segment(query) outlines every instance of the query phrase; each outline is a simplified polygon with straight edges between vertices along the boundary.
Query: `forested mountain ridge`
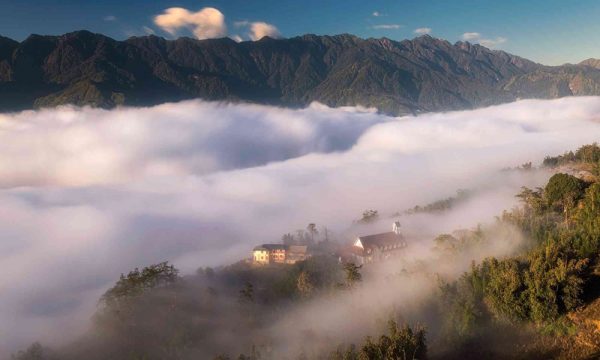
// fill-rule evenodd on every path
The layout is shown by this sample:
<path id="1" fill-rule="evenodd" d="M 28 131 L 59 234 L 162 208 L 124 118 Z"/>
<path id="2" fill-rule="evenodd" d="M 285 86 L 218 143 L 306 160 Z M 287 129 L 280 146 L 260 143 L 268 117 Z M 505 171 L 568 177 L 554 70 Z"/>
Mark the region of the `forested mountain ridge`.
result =
<path id="1" fill-rule="evenodd" d="M 464 42 L 454 44 L 425 35 L 411 40 L 363 39 L 347 34 L 332 36 L 307 35 L 286 39 L 264 38 L 258 41 L 238 43 L 228 38 L 204 40 L 184 38 L 169 41 L 156 36 L 134 37 L 121 42 L 86 30 L 56 36 L 32 35 L 20 43 L 0 36 L 0 112 L 65 104 L 111 107 L 118 105 L 149 105 L 192 98 L 244 101 L 300 107 L 316 100 L 331 106 L 356 105 L 376 107 L 381 111 L 394 114 L 465 109 L 512 101 L 519 98 L 552 98 L 574 95 L 600 95 L 600 69 L 587 63 L 554 67 L 544 66 L 507 53 Z"/>

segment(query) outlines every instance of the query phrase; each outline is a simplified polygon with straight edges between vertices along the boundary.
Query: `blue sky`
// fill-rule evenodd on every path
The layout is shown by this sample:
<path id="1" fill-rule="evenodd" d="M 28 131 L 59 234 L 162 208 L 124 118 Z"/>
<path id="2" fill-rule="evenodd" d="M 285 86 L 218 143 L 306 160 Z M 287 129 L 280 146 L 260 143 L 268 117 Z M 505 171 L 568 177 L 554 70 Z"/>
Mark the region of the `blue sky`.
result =
<path id="1" fill-rule="evenodd" d="M 0 0 L 0 34 L 21 41 L 31 33 L 46 34 L 59 34 L 80 29 L 86 29 L 120 39 L 152 31 L 167 38 L 183 35 L 194 36 L 189 27 L 183 27 L 167 32 L 154 22 L 154 17 L 173 7 L 185 8 L 194 13 L 206 7 L 214 7 L 224 15 L 228 35 L 248 39 L 247 29 L 234 23 L 242 21 L 267 23 L 273 25 L 283 37 L 289 37 L 306 33 L 327 34 L 350 33 L 363 37 L 387 37 L 397 40 L 415 37 L 416 28 L 430 28 L 432 35 L 454 42 L 466 36 L 473 42 L 478 42 L 548 64 L 558 64 L 566 62 L 577 62 L 590 57 L 600 57 L 600 0 L 567 1 L 563 0 L 479 0 L 431 0 L 427 1 L 407 0 L 347 0 L 343 1 L 323 0 L 237 0 L 189 1 L 110 0 L 104 1 L 47 0 Z"/>

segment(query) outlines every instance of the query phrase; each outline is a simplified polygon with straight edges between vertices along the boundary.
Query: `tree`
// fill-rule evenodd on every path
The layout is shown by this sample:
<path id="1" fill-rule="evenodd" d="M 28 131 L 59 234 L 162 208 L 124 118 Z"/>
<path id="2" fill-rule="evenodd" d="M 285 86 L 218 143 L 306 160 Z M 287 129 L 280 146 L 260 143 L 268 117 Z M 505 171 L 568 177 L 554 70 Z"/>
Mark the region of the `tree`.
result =
<path id="1" fill-rule="evenodd" d="M 543 196 L 543 189 L 539 188 L 535 190 L 530 189 L 526 187 L 522 187 L 520 193 L 515 196 L 519 198 L 524 205 L 526 211 L 532 211 L 537 214 L 543 211 L 545 207 Z"/>
<path id="2" fill-rule="evenodd" d="M 360 272 L 359 271 L 362 267 L 362 265 L 358 266 L 355 264 L 350 262 L 344 264 L 344 269 L 346 276 L 346 283 L 347 287 L 352 288 L 354 285 L 362 280 L 362 276 Z"/>
<path id="3" fill-rule="evenodd" d="M 361 223 L 371 223 L 377 221 L 379 217 L 378 211 L 376 210 L 372 210 L 368 209 L 370 210 L 365 210 L 362 215 L 362 218 L 358 221 Z"/>
<path id="4" fill-rule="evenodd" d="M 302 271 L 299 275 L 297 281 L 297 289 L 299 293 L 302 297 L 306 298 L 311 296 L 315 289 L 315 287 L 313 283 L 309 273 L 306 271 Z"/>
<path id="5" fill-rule="evenodd" d="M 209 279 L 210 279 L 214 278 L 215 274 L 215 270 L 210 267 L 206 267 L 204 271 L 204 275 Z"/>
<path id="6" fill-rule="evenodd" d="M 12 355 L 11 358 L 13 360 L 54 360 L 58 358 L 52 354 L 49 350 L 44 348 L 40 343 L 36 342 L 31 345 L 24 351 L 19 351 L 16 355 Z"/>
<path id="7" fill-rule="evenodd" d="M 585 145 L 581 147 L 575 152 L 575 156 L 579 161 L 587 163 L 598 163 L 600 160 L 600 148 L 597 143 L 592 143 L 594 144 Z"/>
<path id="8" fill-rule="evenodd" d="M 254 302 L 254 290 L 253 285 L 249 282 L 247 282 L 243 288 L 239 291 L 239 299 L 240 303 L 250 303 Z"/>
<path id="9" fill-rule="evenodd" d="M 309 240 L 305 230 L 301 229 L 297 230 L 296 231 L 296 243 L 299 244 L 307 244 Z"/>
<path id="10" fill-rule="evenodd" d="M 552 176 L 549 180 L 544 190 L 544 195 L 546 199 L 548 206 L 553 207 L 562 211 L 568 211 L 583 196 L 585 187 L 583 181 L 571 175 L 560 173 Z"/>
<path id="11" fill-rule="evenodd" d="M 445 316 L 443 327 L 446 338 L 452 340 L 472 335 L 478 327 L 486 320 L 486 314 L 485 305 L 483 301 L 485 285 L 478 267 L 473 266 L 471 272 L 463 274 L 459 279 L 451 283 L 442 283 L 440 287 L 442 311 Z"/>
<path id="12" fill-rule="evenodd" d="M 127 275 L 121 274 L 120 278 L 114 286 L 105 292 L 101 299 L 106 308 L 111 308 L 115 309 L 126 303 L 131 299 L 136 297 L 151 289 L 158 287 L 166 286 L 175 282 L 178 280 L 178 271 L 173 265 L 169 265 L 167 261 L 143 268 L 141 272 L 137 267 Z"/>
<path id="13" fill-rule="evenodd" d="M 390 320 L 388 324 L 388 332 L 380 336 L 378 340 L 375 340 L 371 337 L 367 337 L 364 343 L 357 352 L 355 345 L 351 345 L 345 353 L 341 348 L 331 354 L 330 359 L 343 360 L 423 360 L 427 359 L 426 333 L 424 327 L 418 327 L 414 329 L 407 325 L 400 328 L 394 320 Z"/>
<path id="14" fill-rule="evenodd" d="M 311 243 L 314 244 L 315 240 L 315 236 L 318 235 L 319 232 L 318 232 L 316 224 L 312 223 L 311 223 L 307 225 L 307 230 L 310 236 Z"/>
<path id="15" fill-rule="evenodd" d="M 450 252 L 452 253 L 457 251 L 458 244 L 458 240 L 453 236 L 449 234 L 444 234 L 437 236 L 434 240 L 435 246 L 435 250 L 442 252 Z"/>
<path id="16" fill-rule="evenodd" d="M 292 245 L 296 242 L 295 241 L 293 234 L 289 233 L 287 233 L 282 236 L 282 243 L 286 245 Z"/>
<path id="17" fill-rule="evenodd" d="M 493 311 L 497 317 L 512 320 L 526 320 L 529 315 L 529 304 L 527 296 L 527 288 L 525 284 L 524 276 L 527 264 L 523 264 L 515 259 L 508 259 L 500 261 L 494 258 L 485 259 L 479 270 L 485 278 L 485 292 L 486 298 L 489 302 Z"/>
<path id="18" fill-rule="evenodd" d="M 552 240 L 547 245 L 537 249 L 529 255 L 529 269 L 525 273 L 525 280 L 531 313 L 530 318 L 535 321 L 555 320 L 562 313 L 572 310 L 582 303 L 580 297 L 583 290 L 583 274 L 588 264 L 588 259 L 577 259 L 567 247 L 563 247 Z"/>

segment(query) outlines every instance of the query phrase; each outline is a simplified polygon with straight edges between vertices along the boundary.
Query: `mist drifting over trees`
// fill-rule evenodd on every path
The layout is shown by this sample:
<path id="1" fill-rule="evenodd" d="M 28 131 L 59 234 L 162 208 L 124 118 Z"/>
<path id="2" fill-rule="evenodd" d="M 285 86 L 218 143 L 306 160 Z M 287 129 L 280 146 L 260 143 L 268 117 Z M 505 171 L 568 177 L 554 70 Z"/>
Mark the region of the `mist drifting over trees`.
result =
<path id="1" fill-rule="evenodd" d="M 540 164 L 547 155 L 554 156 L 598 140 L 600 100 L 592 97 L 542 101 L 524 101 L 478 110 L 395 118 L 360 108 L 331 109 L 318 104 L 299 110 L 195 101 L 137 109 L 102 110 L 71 107 L 0 115 L 0 178 L 2 262 L 13 271 L 0 276 L 0 348 L 13 353 L 37 340 L 57 350 L 68 348 L 71 354 L 111 344 L 117 352 L 132 344 L 159 352 L 147 340 L 160 338 L 167 358 L 187 358 L 205 351 L 235 357 L 255 351 L 274 354 L 312 354 L 349 351 L 346 346 L 363 344 L 366 336 L 386 334 L 399 342 L 420 341 L 419 326 L 424 324 L 428 350 L 450 330 L 463 336 L 495 317 L 536 322 L 554 320 L 580 304 L 587 272 L 594 260 L 588 242 L 581 240 L 566 253 L 560 240 L 550 249 L 536 250 L 540 234 L 538 217 L 547 217 L 567 232 L 576 231 L 593 217 L 592 185 L 568 178 L 551 178 L 555 170 L 500 171 L 529 162 Z M 356 235 L 389 230 L 393 217 L 399 214 L 410 245 L 410 260 L 362 269 L 359 284 L 347 287 L 345 270 L 323 257 L 279 271 L 245 269 L 238 261 L 249 256 L 253 245 L 274 241 L 311 223 L 327 227 L 331 241 L 347 242 Z M 144 283 L 143 268 L 166 261 L 176 267 L 164 281 Z M 443 212 L 406 211 L 454 196 L 462 188 L 470 191 Z M 467 305 L 474 317 L 448 320 L 436 313 L 440 280 L 445 284 L 445 312 L 458 315 Z M 137 285 L 131 298 L 104 296 L 118 284 L 120 273 Z M 554 266 L 565 260 L 565 276 L 537 279 L 532 274 Z M 499 273 L 511 274 L 511 293 L 493 284 Z M 556 296 L 556 308 L 543 309 L 534 301 L 542 296 Z M 365 223 L 356 222 L 367 209 L 377 210 L 378 217 Z M 407 323 L 416 336 L 397 337 Z M 390 316 L 403 321 L 393 332 L 388 326 Z M 526 213 L 501 213 L 520 203 Z M 554 295 L 546 292 L 553 282 L 562 290 Z M 85 335 L 102 333 L 99 344 Z M 140 333 L 127 328 L 135 318 Z M 592 161 L 595 155 L 582 152 L 581 159 Z M 552 167 L 568 160 L 545 160 Z M 524 252 L 527 258 L 504 261 Z M 468 233 L 452 234 L 456 229 L 469 229 Z M 472 279 L 486 279 L 484 288 Z M 141 273 L 127 276 L 136 266 Z"/>

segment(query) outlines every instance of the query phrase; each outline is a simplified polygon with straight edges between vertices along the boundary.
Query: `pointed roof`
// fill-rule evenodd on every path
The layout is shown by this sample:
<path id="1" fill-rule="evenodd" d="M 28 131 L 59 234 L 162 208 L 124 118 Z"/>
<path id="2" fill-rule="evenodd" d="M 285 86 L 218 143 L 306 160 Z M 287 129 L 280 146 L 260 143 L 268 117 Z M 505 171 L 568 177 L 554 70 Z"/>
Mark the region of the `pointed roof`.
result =
<path id="1" fill-rule="evenodd" d="M 252 250 L 255 251 L 264 250 L 268 251 L 279 250 L 287 250 L 288 248 L 288 246 L 287 245 L 279 244 L 264 244 L 257 246 Z"/>
<path id="2" fill-rule="evenodd" d="M 376 234 L 374 235 L 362 236 L 358 238 L 363 246 L 365 248 L 380 247 L 394 245 L 404 242 L 404 237 L 401 235 L 394 232 L 387 232 L 385 233 Z"/>

